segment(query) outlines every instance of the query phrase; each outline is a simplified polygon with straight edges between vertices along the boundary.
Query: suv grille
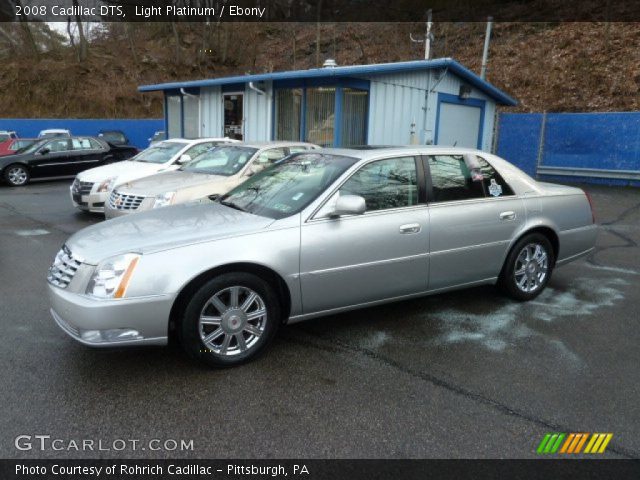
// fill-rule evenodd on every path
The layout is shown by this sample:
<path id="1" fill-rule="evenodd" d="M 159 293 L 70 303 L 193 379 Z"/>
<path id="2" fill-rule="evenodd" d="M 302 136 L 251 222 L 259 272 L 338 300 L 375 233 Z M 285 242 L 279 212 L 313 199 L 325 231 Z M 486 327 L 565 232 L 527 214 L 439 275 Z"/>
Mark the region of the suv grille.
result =
<path id="1" fill-rule="evenodd" d="M 72 190 L 73 188 L 73 192 L 82 195 L 88 195 L 91 191 L 93 187 L 94 183 L 92 182 L 84 182 L 80 181 L 76 178 L 73 183 Z"/>
<path id="2" fill-rule="evenodd" d="M 109 205 L 112 209 L 121 210 L 136 210 L 140 205 L 145 198 L 144 196 L 139 196 L 120 193 L 115 190 L 111 194 L 109 198 Z"/>
<path id="3" fill-rule="evenodd" d="M 60 288 L 66 288 L 73 278 L 78 268 L 82 262 L 78 259 L 73 257 L 71 252 L 65 244 L 57 254 L 52 265 L 49 270 L 47 278 L 48 282 Z"/>

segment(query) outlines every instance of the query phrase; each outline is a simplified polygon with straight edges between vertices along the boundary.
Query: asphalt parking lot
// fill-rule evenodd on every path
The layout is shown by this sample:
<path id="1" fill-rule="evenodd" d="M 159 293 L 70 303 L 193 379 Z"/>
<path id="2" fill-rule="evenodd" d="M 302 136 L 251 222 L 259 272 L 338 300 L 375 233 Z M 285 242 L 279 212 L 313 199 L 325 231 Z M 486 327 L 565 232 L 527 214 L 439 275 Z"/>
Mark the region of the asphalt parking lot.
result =
<path id="1" fill-rule="evenodd" d="M 535 457 L 538 443 L 546 432 L 613 432 L 606 458 L 640 457 L 640 288 L 640 189 L 589 187 L 601 227 L 595 255 L 556 270 L 547 291 L 529 304 L 514 303 L 489 286 L 333 316 L 283 328 L 273 347 L 261 359 L 240 368 L 214 371 L 192 363 L 177 347 L 104 350 L 87 349 L 67 337 L 50 319 L 44 276 L 56 252 L 71 233 L 102 219 L 75 211 L 68 200 L 68 180 L 35 184 L 16 189 L 0 186 L 0 317 L 3 333 L 0 351 L 1 458 L 87 457 L 286 458 L 420 458 L 424 457 L 513 458 Z M 17 450 L 13 440 L 19 435 L 44 435 L 65 440 L 101 439 L 108 447 L 116 439 L 159 439 L 194 440 L 192 451 L 63 451 Z"/>

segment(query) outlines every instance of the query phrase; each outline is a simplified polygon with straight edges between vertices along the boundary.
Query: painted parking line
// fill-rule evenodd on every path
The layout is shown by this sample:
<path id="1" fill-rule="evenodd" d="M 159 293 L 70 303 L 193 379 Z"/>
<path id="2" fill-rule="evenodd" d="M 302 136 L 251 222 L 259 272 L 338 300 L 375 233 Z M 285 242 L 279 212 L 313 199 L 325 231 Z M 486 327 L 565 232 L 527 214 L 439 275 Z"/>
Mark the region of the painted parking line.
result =
<path id="1" fill-rule="evenodd" d="M 29 230 L 18 230 L 14 232 L 19 236 L 24 236 L 22 237 L 31 236 L 37 236 L 46 235 L 50 233 L 49 231 L 42 229 L 33 229 Z"/>

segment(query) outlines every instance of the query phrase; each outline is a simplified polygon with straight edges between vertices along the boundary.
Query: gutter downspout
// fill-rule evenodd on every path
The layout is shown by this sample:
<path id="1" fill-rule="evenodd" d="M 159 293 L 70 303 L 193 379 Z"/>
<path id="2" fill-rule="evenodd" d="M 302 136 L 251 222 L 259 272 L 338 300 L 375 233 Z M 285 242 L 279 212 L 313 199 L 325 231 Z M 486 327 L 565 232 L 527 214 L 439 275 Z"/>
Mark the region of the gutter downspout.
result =
<path id="1" fill-rule="evenodd" d="M 266 92 L 256 87 L 252 81 L 251 80 L 248 84 L 249 88 L 254 91 L 261 95 L 266 95 Z"/>

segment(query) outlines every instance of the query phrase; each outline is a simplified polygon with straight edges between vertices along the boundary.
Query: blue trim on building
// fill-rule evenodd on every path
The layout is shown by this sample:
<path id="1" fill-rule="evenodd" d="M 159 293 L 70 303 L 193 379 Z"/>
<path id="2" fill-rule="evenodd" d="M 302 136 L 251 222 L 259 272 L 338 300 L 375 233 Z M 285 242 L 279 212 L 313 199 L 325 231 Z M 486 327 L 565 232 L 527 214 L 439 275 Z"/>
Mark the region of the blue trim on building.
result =
<path id="1" fill-rule="evenodd" d="M 445 103 L 468 106 L 480 108 L 480 121 L 478 137 L 476 148 L 482 150 L 482 142 L 484 130 L 485 118 L 485 109 L 486 103 L 484 100 L 472 98 L 462 99 L 455 95 L 439 92 L 437 98 L 437 103 L 434 138 L 434 142 L 437 146 L 439 138 L 439 129 L 441 108 L 441 104 Z"/>
<path id="2" fill-rule="evenodd" d="M 447 69 L 493 99 L 500 104 L 514 106 L 518 102 L 507 94 L 486 81 L 451 58 L 441 58 L 443 59 L 426 60 L 380 64 L 362 65 L 279 72 L 227 77 L 222 78 L 139 86 L 138 90 L 142 92 L 160 91 L 171 89 L 216 86 L 222 86 L 252 82 L 267 81 L 282 82 L 295 80 L 318 81 L 329 81 L 333 79 L 348 77 L 366 81 L 366 77 L 396 72 L 421 71 L 435 69 Z"/>

